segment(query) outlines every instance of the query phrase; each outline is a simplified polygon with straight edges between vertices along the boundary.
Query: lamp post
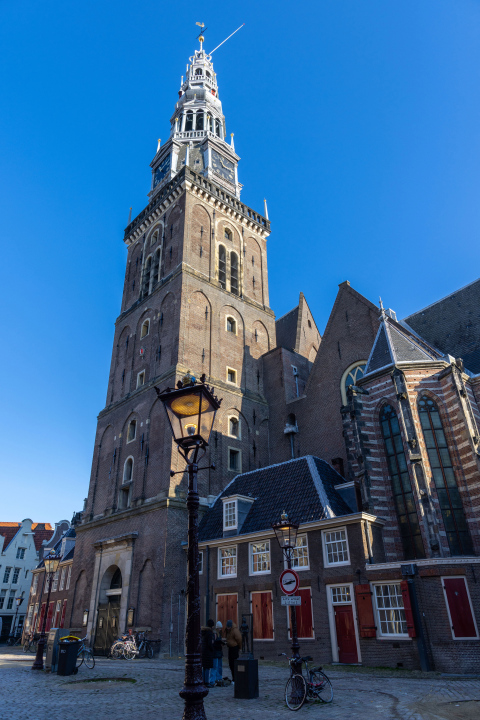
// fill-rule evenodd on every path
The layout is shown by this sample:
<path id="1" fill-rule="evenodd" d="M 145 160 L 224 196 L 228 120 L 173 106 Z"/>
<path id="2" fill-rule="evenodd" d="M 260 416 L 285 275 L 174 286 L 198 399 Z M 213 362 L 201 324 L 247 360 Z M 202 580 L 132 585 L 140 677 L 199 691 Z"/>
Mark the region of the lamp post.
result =
<path id="1" fill-rule="evenodd" d="M 178 382 L 176 390 L 167 389 L 162 392 L 155 388 L 160 399 L 164 405 L 174 439 L 178 446 L 178 450 L 186 462 L 188 475 L 188 492 L 186 505 L 188 511 L 187 600 L 185 675 L 184 686 L 179 694 L 186 701 L 182 720 L 206 720 L 203 698 L 209 693 L 203 682 L 201 659 L 201 633 L 200 610 L 198 531 L 198 517 L 199 499 L 197 481 L 197 471 L 203 469 L 198 467 L 198 462 L 205 454 L 214 420 L 221 401 L 213 394 L 214 390 L 205 384 L 205 374 L 197 384 L 196 378 L 187 373 L 183 380 Z M 171 470 L 171 476 L 177 474 Z M 214 469 L 214 464 L 207 467 Z"/>
<path id="2" fill-rule="evenodd" d="M 297 534 L 299 525 L 289 520 L 287 514 L 283 511 L 280 522 L 272 524 L 278 542 L 286 560 L 288 569 L 292 569 L 292 557 L 293 551 L 296 546 Z M 292 654 L 295 659 L 294 666 L 295 671 L 301 673 L 301 664 L 299 652 L 299 647 L 297 631 L 296 605 L 290 607 L 291 614 Z"/>
<path id="3" fill-rule="evenodd" d="M 18 612 L 20 606 L 23 601 L 23 597 L 19 597 L 15 598 L 16 607 L 16 611 L 11 631 L 10 636 L 15 636 L 15 628 Z"/>
<path id="4" fill-rule="evenodd" d="M 61 558 L 62 557 L 56 555 L 53 548 L 48 555 L 44 558 L 44 563 L 46 575 L 46 579 L 48 586 L 48 591 L 45 612 L 43 618 L 40 637 L 38 641 L 36 657 L 31 669 L 40 670 L 44 670 L 43 659 L 43 654 L 46 641 L 45 633 L 52 582 L 54 574 L 58 568 Z"/>

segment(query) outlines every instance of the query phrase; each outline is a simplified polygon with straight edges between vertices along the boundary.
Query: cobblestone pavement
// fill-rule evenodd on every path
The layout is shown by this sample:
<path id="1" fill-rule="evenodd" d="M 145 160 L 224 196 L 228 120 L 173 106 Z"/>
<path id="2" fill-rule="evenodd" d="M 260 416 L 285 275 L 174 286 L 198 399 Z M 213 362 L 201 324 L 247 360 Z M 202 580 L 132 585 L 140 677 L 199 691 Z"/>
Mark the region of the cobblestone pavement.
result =
<path id="1" fill-rule="evenodd" d="M 99 658 L 93 671 L 81 666 L 77 676 L 63 677 L 30 670 L 35 656 L 0 647 L 0 720 L 118 720 L 122 718 L 137 720 L 156 718 L 163 720 L 181 720 L 184 705 L 178 695 L 183 679 L 183 662 L 179 659 L 117 661 Z M 335 694 L 333 704 L 309 703 L 304 706 L 297 717 L 325 720 L 442 720 L 477 720 L 480 716 L 480 679 L 382 670 L 343 668 L 327 669 Z M 287 666 L 260 662 L 260 698 L 253 700 L 235 700 L 233 686 L 212 689 L 205 701 L 207 718 L 218 720 L 275 720 L 292 716 L 283 701 L 283 691 L 288 673 Z M 137 682 L 128 682 L 129 677 Z"/>

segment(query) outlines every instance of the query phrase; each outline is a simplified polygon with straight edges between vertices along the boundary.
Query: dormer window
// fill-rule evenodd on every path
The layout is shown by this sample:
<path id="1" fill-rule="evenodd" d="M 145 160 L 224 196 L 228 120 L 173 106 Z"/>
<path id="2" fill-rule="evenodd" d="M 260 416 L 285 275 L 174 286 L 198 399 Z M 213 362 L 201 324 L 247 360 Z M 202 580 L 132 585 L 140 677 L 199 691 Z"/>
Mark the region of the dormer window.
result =
<path id="1" fill-rule="evenodd" d="M 237 500 L 233 500 L 224 502 L 223 509 L 223 526 L 224 530 L 232 530 L 237 528 Z"/>

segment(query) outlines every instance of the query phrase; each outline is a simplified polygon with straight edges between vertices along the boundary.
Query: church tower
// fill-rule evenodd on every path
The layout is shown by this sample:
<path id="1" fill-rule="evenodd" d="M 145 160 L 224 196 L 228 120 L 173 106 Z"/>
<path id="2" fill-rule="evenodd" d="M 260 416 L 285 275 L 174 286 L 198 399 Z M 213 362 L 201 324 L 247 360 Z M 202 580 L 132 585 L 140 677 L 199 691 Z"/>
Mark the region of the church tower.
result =
<path id="1" fill-rule="evenodd" d="M 172 597 L 181 597 L 186 575 L 186 475 L 170 476 L 170 471 L 185 467 L 174 445 L 163 408 L 154 388 L 174 387 L 187 370 L 198 377 L 203 374 L 223 402 L 216 419 L 205 464 L 216 463 L 216 470 L 199 472 L 199 490 L 204 507 L 238 474 L 268 464 L 268 407 L 265 399 L 262 356 L 276 346 L 274 316 L 269 307 L 266 245 L 271 223 L 240 201 L 239 158 L 227 136 L 217 80 L 211 58 L 201 45 L 189 60 L 170 122 L 169 141 L 159 146 L 151 164 L 151 183 L 148 206 L 127 226 L 124 238 L 128 251 L 121 311 L 116 323 L 106 405 L 99 414 L 89 491 L 77 539 L 72 584 L 75 583 L 70 627 L 80 627 L 88 607 L 88 632 L 99 652 L 130 623 L 135 627 L 151 627 L 153 636 L 168 640 Z"/>

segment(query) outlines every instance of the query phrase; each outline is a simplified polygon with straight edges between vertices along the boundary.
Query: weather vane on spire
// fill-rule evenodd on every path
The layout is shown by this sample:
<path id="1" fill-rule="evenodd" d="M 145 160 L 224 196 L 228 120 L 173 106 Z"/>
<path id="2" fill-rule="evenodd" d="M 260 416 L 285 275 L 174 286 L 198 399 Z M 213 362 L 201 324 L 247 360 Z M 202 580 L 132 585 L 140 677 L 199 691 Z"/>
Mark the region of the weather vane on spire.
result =
<path id="1" fill-rule="evenodd" d="M 204 40 L 204 35 L 205 31 L 209 28 L 206 28 L 204 23 L 202 22 L 196 22 L 196 25 L 200 27 L 202 29 L 197 37 L 200 43 L 200 49 L 202 49 L 202 47 Z"/>

